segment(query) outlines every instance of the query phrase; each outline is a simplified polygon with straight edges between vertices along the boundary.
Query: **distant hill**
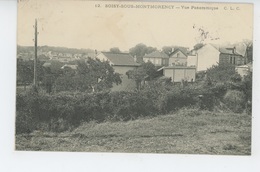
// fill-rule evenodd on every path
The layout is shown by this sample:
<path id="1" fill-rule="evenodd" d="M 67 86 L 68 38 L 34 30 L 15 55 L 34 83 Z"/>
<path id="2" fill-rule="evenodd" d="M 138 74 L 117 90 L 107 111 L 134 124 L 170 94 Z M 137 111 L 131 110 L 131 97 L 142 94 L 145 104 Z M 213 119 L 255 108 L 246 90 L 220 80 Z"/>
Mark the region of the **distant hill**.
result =
<path id="1" fill-rule="evenodd" d="M 62 47 L 46 46 L 38 46 L 38 51 L 46 52 L 53 51 L 51 52 L 66 53 L 77 54 L 92 53 L 95 51 L 91 49 L 80 49 L 72 48 Z M 32 46 L 22 46 L 18 45 L 17 48 L 17 53 L 26 53 L 34 51 L 34 47 Z"/>

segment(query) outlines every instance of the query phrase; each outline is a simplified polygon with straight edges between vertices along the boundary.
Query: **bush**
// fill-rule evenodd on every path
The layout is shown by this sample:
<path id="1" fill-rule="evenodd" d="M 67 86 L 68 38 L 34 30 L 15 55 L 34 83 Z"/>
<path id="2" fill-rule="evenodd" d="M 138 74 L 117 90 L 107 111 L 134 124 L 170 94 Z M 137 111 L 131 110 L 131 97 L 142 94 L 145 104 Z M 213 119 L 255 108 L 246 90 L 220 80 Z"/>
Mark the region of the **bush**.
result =
<path id="1" fill-rule="evenodd" d="M 243 112 L 243 111 L 245 107 L 246 102 L 245 99 L 245 94 L 243 92 L 235 90 L 231 90 L 227 91 L 227 92 L 224 97 L 224 102 L 230 110 L 231 110 L 236 113 L 240 113 Z"/>
<path id="2" fill-rule="evenodd" d="M 24 93 L 20 94 L 17 95 L 16 100 L 16 124 L 15 122 L 16 128 L 16 133 L 28 133 L 36 129 L 36 118 L 34 115 L 36 111 L 35 112 L 35 107 L 37 107 L 37 95 L 32 89 L 28 90 Z"/>
<path id="3" fill-rule="evenodd" d="M 226 90 L 226 85 L 204 86 L 194 84 L 188 85 L 184 88 L 178 85 L 167 85 L 155 82 L 144 87 L 144 89 L 139 91 L 103 92 L 92 93 L 72 92 L 60 92 L 57 94 L 50 95 L 41 93 L 28 92 L 21 94 L 17 94 L 17 119 L 16 124 L 17 132 L 30 132 L 36 129 L 59 132 L 70 129 L 79 125 L 83 122 L 96 121 L 96 122 L 111 121 L 124 121 L 136 119 L 140 117 L 153 116 L 160 114 L 164 114 L 178 110 L 184 107 L 192 107 L 209 110 L 213 110 L 215 103 L 215 99 L 224 97 Z M 228 103 L 230 100 L 234 101 L 230 95 L 226 95 L 225 99 Z"/>
<path id="4" fill-rule="evenodd" d="M 153 109 L 154 109 L 152 100 L 145 94 L 141 92 L 113 92 L 109 95 L 111 96 L 111 100 L 109 106 L 110 107 L 112 108 L 112 112 L 109 114 L 111 114 L 109 118 L 115 120 L 130 120 L 135 119 L 139 117 L 148 116 L 152 115 L 154 113 Z"/>

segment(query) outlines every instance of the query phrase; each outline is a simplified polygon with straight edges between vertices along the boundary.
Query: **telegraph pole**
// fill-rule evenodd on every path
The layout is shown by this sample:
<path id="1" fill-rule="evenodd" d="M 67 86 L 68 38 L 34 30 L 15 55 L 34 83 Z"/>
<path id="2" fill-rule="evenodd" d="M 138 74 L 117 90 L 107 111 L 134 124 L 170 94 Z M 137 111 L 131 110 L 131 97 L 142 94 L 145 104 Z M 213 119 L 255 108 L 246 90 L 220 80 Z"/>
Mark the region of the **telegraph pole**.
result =
<path id="1" fill-rule="evenodd" d="M 34 75 L 33 86 L 36 92 L 37 90 L 37 86 L 38 88 L 37 81 L 37 37 L 38 33 L 37 28 L 37 19 L 35 19 L 35 26 L 34 24 L 35 31 L 35 35 L 34 44 L 35 42 L 34 46 L 35 50 L 34 67 Z"/>

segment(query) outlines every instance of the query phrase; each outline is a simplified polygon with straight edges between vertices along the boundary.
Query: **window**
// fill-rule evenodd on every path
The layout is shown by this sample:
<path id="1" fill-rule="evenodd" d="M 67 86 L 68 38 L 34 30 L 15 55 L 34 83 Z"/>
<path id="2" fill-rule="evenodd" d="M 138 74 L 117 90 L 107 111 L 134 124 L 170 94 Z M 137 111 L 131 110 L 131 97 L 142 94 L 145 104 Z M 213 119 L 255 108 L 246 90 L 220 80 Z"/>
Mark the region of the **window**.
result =
<path id="1" fill-rule="evenodd" d="M 233 57 L 231 56 L 230 56 L 230 63 L 231 65 L 233 61 Z"/>
<path id="2" fill-rule="evenodd" d="M 162 65 L 166 65 L 166 59 L 162 59 Z"/>

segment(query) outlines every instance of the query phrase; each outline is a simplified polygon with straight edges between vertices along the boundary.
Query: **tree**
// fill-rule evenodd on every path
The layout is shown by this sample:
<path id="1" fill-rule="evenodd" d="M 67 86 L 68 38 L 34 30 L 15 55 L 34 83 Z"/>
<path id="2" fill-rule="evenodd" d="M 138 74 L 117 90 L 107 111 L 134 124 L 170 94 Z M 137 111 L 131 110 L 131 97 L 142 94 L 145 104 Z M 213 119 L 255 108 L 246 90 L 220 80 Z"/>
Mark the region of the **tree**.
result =
<path id="1" fill-rule="evenodd" d="M 93 92 L 105 90 L 112 88 L 113 84 L 113 83 L 118 84 L 122 82 L 119 74 L 115 72 L 108 62 L 101 62 L 100 60 L 96 59 L 88 58 L 87 61 L 78 61 L 77 64 L 78 66 L 75 72 L 72 69 L 64 68 L 65 69 L 63 74 L 57 78 L 55 82 L 55 86 L 57 91 L 82 91 Z"/>
<path id="2" fill-rule="evenodd" d="M 149 46 L 148 48 L 147 46 L 146 53 L 147 54 L 149 54 L 157 50 L 157 48 Z"/>
<path id="3" fill-rule="evenodd" d="M 128 77 L 134 80 L 135 80 L 136 84 L 136 87 L 139 91 L 141 88 L 141 84 L 146 78 L 153 79 L 155 76 L 156 78 L 156 70 L 157 72 L 155 65 L 150 62 L 146 62 L 148 63 L 142 63 L 140 67 L 136 68 L 137 69 L 127 71 L 126 75 L 128 75 Z"/>
<path id="4" fill-rule="evenodd" d="M 214 82 L 224 82 L 231 81 L 236 73 L 235 69 L 235 65 L 227 63 L 228 64 L 215 65 L 208 69 L 207 70 L 206 75 L 207 73 L 207 78 Z"/>
<path id="5" fill-rule="evenodd" d="M 195 44 L 193 48 L 196 50 L 197 50 L 204 46 L 204 44 L 202 43 L 197 43 L 196 46 Z"/>
<path id="6" fill-rule="evenodd" d="M 21 83 L 24 87 L 25 91 L 26 89 L 26 85 L 28 85 L 32 83 L 33 82 L 34 72 L 34 61 L 32 60 L 29 61 L 17 60 L 17 83 Z M 42 66 L 43 62 L 39 61 L 38 60 L 37 67 L 37 77 L 40 82 L 43 80 L 44 73 L 43 72 L 43 68 Z"/>
<path id="7" fill-rule="evenodd" d="M 19 82 L 23 85 L 25 90 L 26 90 L 26 85 L 27 85 L 33 82 L 33 77 L 34 65 L 33 61 L 25 61 L 17 60 L 17 83 L 19 83 Z"/>
<path id="8" fill-rule="evenodd" d="M 139 68 L 135 68 L 137 69 L 127 71 L 127 73 L 126 73 L 129 77 L 131 79 L 135 80 L 136 84 L 136 88 L 139 90 L 140 90 L 142 81 L 144 81 L 144 80 L 147 75 L 146 74 L 146 70 L 145 72 L 144 68 L 140 67 Z"/>
<path id="9" fill-rule="evenodd" d="M 253 60 L 253 42 L 250 40 L 246 40 L 248 39 L 244 40 L 243 41 L 243 42 L 246 47 L 246 54 L 247 62 L 252 62 Z"/>
<path id="10" fill-rule="evenodd" d="M 56 82 L 57 78 L 63 75 L 63 72 L 61 68 L 64 64 L 58 61 L 53 60 L 49 62 L 50 64 L 49 66 L 45 66 L 44 68 L 44 72 L 43 79 L 42 83 L 45 88 L 48 94 L 49 92 L 49 95 L 52 91 L 53 86 L 55 85 L 55 80 Z"/>
<path id="11" fill-rule="evenodd" d="M 165 54 L 169 55 L 172 51 L 173 47 L 171 46 L 164 46 L 163 48 L 162 46 L 162 50 Z"/>
<path id="12" fill-rule="evenodd" d="M 110 48 L 110 52 L 115 53 L 120 53 L 121 52 L 119 48 L 117 47 L 112 47 L 114 48 Z"/>
<path id="13" fill-rule="evenodd" d="M 164 46 L 163 45 L 162 50 L 165 54 L 170 55 L 174 50 L 178 49 L 182 51 L 183 53 L 187 54 L 188 52 L 188 48 L 187 47 L 177 46 Z"/>
<path id="14" fill-rule="evenodd" d="M 142 62 L 143 61 L 142 59 L 145 54 L 148 54 L 152 52 L 157 50 L 156 48 L 152 47 L 147 47 L 145 44 L 141 43 L 139 44 L 138 44 L 134 47 L 130 48 L 129 51 L 132 56 L 136 57 L 138 62 Z"/>

